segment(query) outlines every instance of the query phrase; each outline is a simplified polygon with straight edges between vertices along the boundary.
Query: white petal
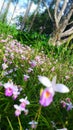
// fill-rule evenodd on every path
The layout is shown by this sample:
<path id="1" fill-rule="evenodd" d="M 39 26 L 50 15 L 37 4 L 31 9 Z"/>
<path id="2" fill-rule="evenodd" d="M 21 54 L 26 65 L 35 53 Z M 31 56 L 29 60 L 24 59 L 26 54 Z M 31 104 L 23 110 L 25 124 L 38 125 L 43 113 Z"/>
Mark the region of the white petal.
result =
<path id="1" fill-rule="evenodd" d="M 46 77 L 44 76 L 38 76 L 39 81 L 45 86 L 47 87 L 51 87 L 52 85 L 51 81 Z"/>
<path id="2" fill-rule="evenodd" d="M 53 89 L 55 89 L 56 83 L 56 76 L 54 76 L 52 80 L 52 85 Z"/>
<path id="3" fill-rule="evenodd" d="M 20 106 L 19 107 L 16 103 L 14 106 L 14 108 L 19 110 Z"/>
<path id="4" fill-rule="evenodd" d="M 69 92 L 69 91 L 68 87 L 63 84 L 56 84 L 55 89 L 56 92 L 65 93 Z"/>
<path id="5" fill-rule="evenodd" d="M 18 100 L 21 102 L 24 102 L 25 100 L 26 99 L 22 98 Z"/>

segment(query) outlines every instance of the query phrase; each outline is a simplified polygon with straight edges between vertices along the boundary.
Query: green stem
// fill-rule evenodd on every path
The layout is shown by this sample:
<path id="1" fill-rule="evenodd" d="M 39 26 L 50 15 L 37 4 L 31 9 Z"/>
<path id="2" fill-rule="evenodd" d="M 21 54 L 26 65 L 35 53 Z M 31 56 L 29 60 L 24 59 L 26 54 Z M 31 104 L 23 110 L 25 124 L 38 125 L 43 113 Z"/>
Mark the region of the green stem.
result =
<path id="1" fill-rule="evenodd" d="M 8 122 L 11 129 L 12 130 L 13 130 L 12 124 L 11 123 L 8 117 L 9 116 L 6 117 Z"/>
<path id="2" fill-rule="evenodd" d="M 22 127 L 21 122 L 19 117 L 18 117 L 19 129 L 20 130 L 22 130 Z"/>
<path id="3" fill-rule="evenodd" d="M 42 106 L 40 106 L 36 114 L 35 119 L 38 123 L 38 121 L 41 113 L 41 110 Z"/>

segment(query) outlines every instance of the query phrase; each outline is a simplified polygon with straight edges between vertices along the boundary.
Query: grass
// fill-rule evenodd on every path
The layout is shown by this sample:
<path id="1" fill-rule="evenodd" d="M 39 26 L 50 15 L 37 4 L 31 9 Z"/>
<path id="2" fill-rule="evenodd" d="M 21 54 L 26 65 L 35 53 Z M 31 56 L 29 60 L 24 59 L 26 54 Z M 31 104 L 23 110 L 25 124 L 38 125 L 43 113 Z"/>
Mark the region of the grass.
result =
<path id="1" fill-rule="evenodd" d="M 9 33 L 8 33 L 6 37 L 4 32 L 3 35 L 1 33 L 0 40 L 0 90 L 0 126 L 1 130 L 26 130 L 26 128 L 30 130 L 32 130 L 31 125 L 28 123 L 34 120 L 39 123 L 35 129 L 38 130 L 54 130 L 64 128 L 66 127 L 68 130 L 72 130 L 73 126 L 73 121 L 72 123 L 73 115 L 73 109 L 68 111 L 67 112 L 67 108 L 63 108 L 61 104 L 61 100 L 66 100 L 66 98 L 70 98 L 70 99 L 73 104 L 73 60 L 72 45 L 62 45 L 58 47 L 54 47 L 51 45 L 46 45 L 45 39 L 43 43 L 42 41 L 42 37 L 39 43 L 40 44 L 38 47 L 38 42 L 40 38 L 36 41 L 36 39 L 31 41 L 33 44 L 35 40 L 35 45 L 30 46 L 30 42 L 29 41 L 29 45 L 23 39 L 23 44 L 22 44 L 13 38 L 11 37 Z M 70 92 L 65 94 L 57 93 L 56 94 L 53 101 L 48 107 L 44 107 L 40 105 L 39 101 L 40 97 L 40 90 L 41 88 L 45 88 L 45 86 L 40 83 L 38 79 L 38 75 L 47 76 L 51 81 L 54 76 L 57 76 L 57 83 L 61 83 L 67 85 L 70 90 Z M 16 99 L 14 101 L 12 96 L 8 97 L 9 96 L 5 96 L 5 91 L 4 84 L 12 80 L 13 84 L 17 86 L 18 88 L 22 88 L 22 90 Z M 17 117 L 15 115 L 15 111 L 14 104 L 20 104 L 18 99 L 25 98 L 26 96 L 30 104 L 25 107 L 29 110 L 28 114 L 27 114 L 22 111 L 21 115 Z M 24 80 L 24 75 L 29 76 L 28 80 Z M 4 63 L 8 66 L 5 68 L 2 67 Z"/>

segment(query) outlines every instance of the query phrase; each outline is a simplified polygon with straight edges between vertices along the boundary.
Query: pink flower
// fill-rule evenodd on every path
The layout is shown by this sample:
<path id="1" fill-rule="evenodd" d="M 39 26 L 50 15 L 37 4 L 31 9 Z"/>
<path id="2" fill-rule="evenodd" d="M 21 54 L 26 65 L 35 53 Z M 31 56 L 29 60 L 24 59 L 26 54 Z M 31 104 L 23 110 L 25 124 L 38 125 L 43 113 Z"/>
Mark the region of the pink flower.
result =
<path id="1" fill-rule="evenodd" d="M 61 101 L 62 107 L 65 108 L 66 108 L 66 102 L 65 101 Z"/>
<path id="2" fill-rule="evenodd" d="M 70 77 L 69 76 L 65 76 L 66 80 L 70 79 Z"/>
<path id="3" fill-rule="evenodd" d="M 21 113 L 21 107 L 15 104 L 14 107 L 16 109 L 15 112 L 15 116 L 19 116 Z"/>
<path id="4" fill-rule="evenodd" d="M 13 96 L 12 96 L 14 100 L 17 98 L 20 93 L 21 92 L 15 91 L 13 92 Z"/>
<path id="5" fill-rule="evenodd" d="M 7 39 L 2 39 L 1 42 L 5 43 L 6 41 L 7 43 Z"/>
<path id="6" fill-rule="evenodd" d="M 50 105 L 53 100 L 53 96 L 49 89 L 50 88 L 45 88 L 47 89 L 42 90 L 40 94 L 40 101 L 39 101 L 41 105 L 45 107 L 49 105 Z"/>
<path id="7" fill-rule="evenodd" d="M 7 62 L 7 59 L 4 55 L 3 60 L 5 62 Z"/>
<path id="8" fill-rule="evenodd" d="M 70 98 L 66 98 L 66 100 L 69 104 L 71 102 Z"/>
<path id="9" fill-rule="evenodd" d="M 27 104 L 28 106 L 30 103 L 27 99 L 27 97 L 24 98 L 21 98 L 19 101 L 22 103 L 20 105 L 22 110 L 24 110 Z"/>
<path id="10" fill-rule="evenodd" d="M 55 68 L 56 67 L 52 67 L 51 71 L 54 72 Z"/>
<path id="11" fill-rule="evenodd" d="M 12 80 L 11 82 L 9 82 L 4 84 L 5 92 L 5 96 L 13 96 L 13 97 L 15 100 L 20 93 L 19 90 L 17 86 L 13 84 Z"/>
<path id="12" fill-rule="evenodd" d="M 12 88 L 6 88 L 5 91 L 5 96 L 12 96 L 13 92 Z"/>
<path id="13" fill-rule="evenodd" d="M 30 124 L 32 129 L 36 129 L 38 122 L 37 122 L 33 120 L 30 122 L 28 123 Z"/>
<path id="14" fill-rule="evenodd" d="M 31 67 L 34 68 L 37 64 L 35 60 L 32 60 L 30 63 Z"/>
<path id="15" fill-rule="evenodd" d="M 7 65 L 6 63 L 3 63 L 2 66 L 3 70 L 4 70 L 9 67 Z"/>
<path id="16" fill-rule="evenodd" d="M 28 68 L 28 73 L 32 72 L 34 70 L 32 68 Z"/>
<path id="17" fill-rule="evenodd" d="M 69 92 L 69 89 L 63 84 L 56 84 L 56 77 L 53 78 L 52 83 L 47 77 L 43 76 L 38 76 L 39 81 L 44 85 L 47 87 L 45 89 L 41 91 L 40 98 L 40 104 L 45 107 L 46 106 L 50 105 L 53 100 L 53 98 L 55 94 L 55 92 L 65 93 Z"/>
<path id="18" fill-rule="evenodd" d="M 26 82 L 29 78 L 29 76 L 28 75 L 24 75 L 24 79 Z"/>
<path id="19" fill-rule="evenodd" d="M 4 84 L 5 92 L 5 96 L 12 96 L 13 92 L 13 87 L 14 87 L 12 82 L 9 82 Z"/>
<path id="20" fill-rule="evenodd" d="M 25 115 L 27 115 L 29 111 L 27 110 L 29 109 L 25 109 L 24 112 Z"/>

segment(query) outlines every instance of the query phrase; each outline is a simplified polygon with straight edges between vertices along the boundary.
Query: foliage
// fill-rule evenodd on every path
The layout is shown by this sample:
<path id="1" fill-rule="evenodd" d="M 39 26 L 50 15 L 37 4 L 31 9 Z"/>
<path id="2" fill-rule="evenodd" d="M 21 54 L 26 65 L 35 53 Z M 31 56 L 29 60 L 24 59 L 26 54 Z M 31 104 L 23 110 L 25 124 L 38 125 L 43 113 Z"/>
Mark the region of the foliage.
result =
<path id="1" fill-rule="evenodd" d="M 46 35 L 41 35 L 35 32 L 28 33 L 17 31 L 16 31 L 14 27 L 13 29 L 7 25 L 0 23 L 1 24 L 0 28 L 0 32 L 1 36 L 0 37 L 0 118 L 1 122 L 0 127 L 1 129 L 12 130 L 26 130 L 27 127 L 29 130 L 33 130 L 32 129 L 30 125 L 32 120 L 38 122 L 36 129 L 37 130 L 46 130 L 50 129 L 51 130 L 63 128 L 68 128 L 68 130 L 72 130 L 73 126 L 72 127 L 73 123 L 71 121 L 73 118 L 73 108 L 69 111 L 60 104 L 61 100 L 65 100 L 67 97 L 70 98 L 72 103 L 73 99 L 73 93 L 72 89 L 73 83 L 73 54 L 72 50 L 73 48 L 73 44 L 69 44 L 69 42 L 68 41 L 66 45 L 56 46 L 55 47 L 50 44 L 47 44 L 48 39 Z M 69 87 L 70 91 L 69 93 L 65 94 L 61 94 L 57 93 L 54 98 L 54 100 L 49 107 L 41 107 L 39 103 L 40 93 L 40 89 L 45 87 L 43 85 L 39 83 L 38 79 L 38 75 L 48 76 L 47 77 L 51 80 L 56 74 L 58 83 L 62 83 Z M 26 97 L 27 96 L 30 103 L 27 107 L 29 111 L 27 115 L 26 115 L 23 111 L 19 117 L 14 116 L 15 110 L 16 109 L 12 106 L 15 104 L 19 104 L 19 99 L 24 98 Z M 12 80 L 13 84 L 19 88 L 22 88 L 22 90 L 16 99 L 17 100 L 13 100 L 13 95 L 9 97 L 5 96 L 5 91 L 4 84 Z M 18 41 L 13 39 L 11 35 L 8 34 L 11 34 L 18 39 Z M 25 76 L 27 77 L 29 78 L 25 78 Z"/>
<path id="2" fill-rule="evenodd" d="M 0 20 L 0 35 L 3 34 L 4 34 L 4 37 L 6 37 L 10 34 L 14 36 L 14 38 L 17 36 L 18 32 L 16 29 L 16 26 L 14 25 L 10 26 L 6 23 L 2 23 Z"/>

